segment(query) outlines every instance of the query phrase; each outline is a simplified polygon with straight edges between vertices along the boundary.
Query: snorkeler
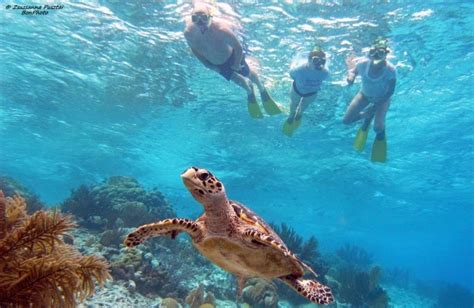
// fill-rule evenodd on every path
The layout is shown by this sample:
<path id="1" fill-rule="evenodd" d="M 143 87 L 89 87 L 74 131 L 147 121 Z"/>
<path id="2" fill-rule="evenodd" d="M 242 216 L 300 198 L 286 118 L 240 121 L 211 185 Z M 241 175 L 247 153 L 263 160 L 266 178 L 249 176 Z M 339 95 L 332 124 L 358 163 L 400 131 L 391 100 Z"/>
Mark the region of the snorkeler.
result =
<path id="1" fill-rule="evenodd" d="M 387 146 L 385 128 L 385 117 L 390 104 L 390 99 L 394 92 L 396 83 L 396 70 L 393 64 L 387 61 L 386 57 L 389 52 L 386 39 L 377 38 L 368 53 L 368 58 L 363 58 L 355 63 L 354 67 L 348 71 L 347 82 L 349 86 L 353 84 L 357 75 L 361 75 L 362 83 L 361 90 L 357 93 L 348 107 L 343 119 L 343 123 L 347 125 L 363 118 L 364 121 L 357 133 L 354 143 L 354 148 L 358 151 L 362 151 L 365 145 L 367 139 L 368 131 L 371 122 L 375 117 L 374 129 L 376 136 L 373 145 L 371 159 L 375 162 L 385 162 L 387 154 Z M 349 61 L 348 65 L 354 65 Z"/>
<path id="2" fill-rule="evenodd" d="M 326 54 L 319 47 L 309 53 L 308 60 L 290 70 L 290 75 L 293 80 L 292 86 L 290 92 L 291 103 L 290 104 L 290 113 L 288 118 L 283 125 L 283 133 L 286 135 L 291 137 L 301 124 L 301 121 L 304 110 L 315 100 L 322 82 L 328 77 L 329 73 L 325 67 L 326 59 Z"/>
<path id="3" fill-rule="evenodd" d="M 270 115 L 278 114 L 282 112 L 267 91 L 260 81 L 255 71 L 246 62 L 242 46 L 233 32 L 224 22 L 218 20 L 214 20 L 208 6 L 203 3 L 196 3 L 192 12 L 191 19 L 187 19 L 184 34 L 190 48 L 199 61 L 208 68 L 217 72 L 223 76 L 227 81 L 231 80 L 242 88 L 246 90 L 248 97 L 248 112 L 254 118 L 262 118 L 263 116 L 255 96 L 253 84 L 257 84 L 265 111 Z"/>

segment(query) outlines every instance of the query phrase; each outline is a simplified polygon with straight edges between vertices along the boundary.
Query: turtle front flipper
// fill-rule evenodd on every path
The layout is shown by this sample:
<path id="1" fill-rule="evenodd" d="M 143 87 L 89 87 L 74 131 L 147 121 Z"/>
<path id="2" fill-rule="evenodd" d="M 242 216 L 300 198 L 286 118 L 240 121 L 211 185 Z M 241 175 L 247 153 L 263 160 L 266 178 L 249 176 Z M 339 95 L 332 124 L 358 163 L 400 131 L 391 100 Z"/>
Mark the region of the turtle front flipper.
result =
<path id="1" fill-rule="evenodd" d="M 292 275 L 281 277 L 279 278 L 302 296 L 313 302 L 317 304 L 329 304 L 333 302 L 334 298 L 330 288 L 314 280 L 311 280 L 298 278 Z"/>
<path id="2" fill-rule="evenodd" d="M 134 247 L 142 243 L 149 238 L 159 236 L 175 235 L 180 232 L 185 232 L 189 234 L 194 241 L 202 236 L 202 231 L 200 226 L 195 222 L 191 220 L 187 219 L 173 218 L 175 219 L 167 219 L 153 223 L 141 226 L 133 232 L 127 235 L 124 244 L 128 247 Z"/>

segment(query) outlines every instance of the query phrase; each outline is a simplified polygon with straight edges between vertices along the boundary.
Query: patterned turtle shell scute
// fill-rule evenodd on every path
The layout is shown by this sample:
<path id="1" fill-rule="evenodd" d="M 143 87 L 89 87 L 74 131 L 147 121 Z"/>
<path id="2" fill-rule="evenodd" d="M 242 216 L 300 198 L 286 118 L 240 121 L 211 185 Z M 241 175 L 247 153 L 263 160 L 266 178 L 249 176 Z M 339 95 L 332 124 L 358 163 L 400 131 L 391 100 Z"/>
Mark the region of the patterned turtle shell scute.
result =
<path id="1" fill-rule="evenodd" d="M 272 228 L 262 219 L 255 213 L 242 204 L 234 201 L 229 201 L 234 211 L 239 218 L 243 223 L 248 223 L 249 227 L 253 227 L 256 230 L 265 234 L 269 236 L 286 250 L 288 249 L 282 240 Z"/>

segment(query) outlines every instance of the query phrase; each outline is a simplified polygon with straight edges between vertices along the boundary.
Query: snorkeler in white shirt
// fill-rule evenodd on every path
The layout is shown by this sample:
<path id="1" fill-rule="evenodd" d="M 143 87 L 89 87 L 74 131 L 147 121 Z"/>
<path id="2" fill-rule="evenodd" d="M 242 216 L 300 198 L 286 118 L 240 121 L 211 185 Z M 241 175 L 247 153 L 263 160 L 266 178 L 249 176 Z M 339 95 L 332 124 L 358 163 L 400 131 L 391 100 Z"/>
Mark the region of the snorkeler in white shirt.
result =
<path id="1" fill-rule="evenodd" d="M 292 86 L 290 92 L 291 103 L 290 104 L 290 113 L 288 118 L 283 125 L 283 133 L 286 135 L 291 137 L 301 124 L 301 119 L 304 111 L 315 99 L 322 83 L 329 75 L 328 71 L 325 67 L 326 59 L 326 55 L 319 47 L 309 53 L 307 61 L 295 67 L 290 70 L 290 75 L 293 80 Z"/>
<path id="2" fill-rule="evenodd" d="M 375 117 L 374 129 L 376 136 L 372 149 L 372 161 L 381 162 L 385 162 L 387 154 L 387 147 L 385 131 L 385 117 L 390 105 L 390 99 L 394 92 L 396 83 L 396 70 L 394 66 L 385 59 L 389 51 L 386 39 L 378 38 L 370 49 L 368 54 L 368 58 L 363 58 L 353 63 L 349 60 L 347 64 L 353 68 L 349 69 L 347 79 L 348 85 L 352 85 L 357 75 L 361 75 L 362 85 L 361 89 L 352 100 L 343 118 L 343 123 L 347 125 L 364 118 L 364 122 L 358 131 L 357 135 L 354 142 L 354 148 L 359 151 L 363 150 L 367 139 L 368 131 L 371 122 Z"/>

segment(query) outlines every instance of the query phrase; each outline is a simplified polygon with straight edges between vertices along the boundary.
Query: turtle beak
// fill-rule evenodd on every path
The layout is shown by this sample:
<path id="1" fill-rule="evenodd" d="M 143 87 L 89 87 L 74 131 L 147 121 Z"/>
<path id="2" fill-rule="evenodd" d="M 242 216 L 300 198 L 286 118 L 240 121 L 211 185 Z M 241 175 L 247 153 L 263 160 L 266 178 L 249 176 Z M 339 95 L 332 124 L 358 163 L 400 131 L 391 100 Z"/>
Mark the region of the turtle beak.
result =
<path id="1" fill-rule="evenodd" d="M 181 177 L 185 185 L 189 187 L 188 185 L 193 183 L 193 179 L 195 176 L 198 169 L 199 168 L 193 167 L 191 167 L 184 171 L 181 175 Z"/>
<path id="2" fill-rule="evenodd" d="M 196 173 L 198 169 L 199 168 L 193 167 L 187 169 L 181 174 L 181 178 L 184 180 L 185 179 L 191 179 Z"/>

